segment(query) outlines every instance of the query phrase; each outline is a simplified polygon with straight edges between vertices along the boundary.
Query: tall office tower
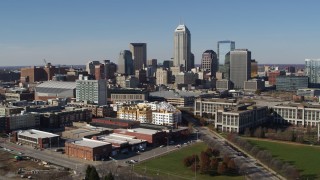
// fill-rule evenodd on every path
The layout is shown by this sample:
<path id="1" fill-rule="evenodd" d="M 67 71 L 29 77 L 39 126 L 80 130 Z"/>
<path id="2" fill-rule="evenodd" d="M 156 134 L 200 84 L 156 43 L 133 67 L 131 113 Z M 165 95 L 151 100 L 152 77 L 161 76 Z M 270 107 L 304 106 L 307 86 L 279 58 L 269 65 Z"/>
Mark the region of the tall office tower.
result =
<path id="1" fill-rule="evenodd" d="M 147 60 L 147 66 L 152 66 L 153 68 L 157 68 L 157 59 L 149 59 L 151 60 Z"/>
<path id="2" fill-rule="evenodd" d="M 98 61 L 89 61 L 86 65 L 86 71 L 87 71 L 89 75 L 95 75 L 95 66 L 100 64 L 100 62 Z"/>
<path id="3" fill-rule="evenodd" d="M 184 67 L 185 71 L 187 71 L 191 70 L 192 66 L 191 51 L 191 35 L 189 29 L 184 25 L 180 25 L 175 29 L 174 36 L 174 63 L 173 63 L 175 67 L 182 66 Z"/>
<path id="4" fill-rule="evenodd" d="M 106 80 L 87 80 L 87 78 L 85 77 L 79 77 L 79 80 L 76 81 L 76 100 L 79 101 L 89 101 L 99 105 L 106 105 L 107 103 L 107 84 Z"/>
<path id="5" fill-rule="evenodd" d="M 244 85 L 244 81 L 246 81 L 250 79 L 251 75 L 251 52 L 246 49 L 235 49 L 237 50 L 230 51 L 230 79 L 233 84 L 235 89 L 243 89 Z"/>
<path id="6" fill-rule="evenodd" d="M 136 70 L 144 69 L 142 68 L 145 67 L 147 63 L 147 44 L 145 43 L 130 43 L 129 47 L 132 54 L 133 64 L 134 68 L 134 72 Z"/>
<path id="7" fill-rule="evenodd" d="M 190 62 L 190 69 L 194 68 L 195 66 L 195 58 L 193 53 L 191 53 L 190 59 L 191 57 Z"/>
<path id="8" fill-rule="evenodd" d="M 256 78 L 258 75 L 258 62 L 254 59 L 252 60 L 251 61 L 251 78 Z"/>
<path id="9" fill-rule="evenodd" d="M 98 64 L 100 65 L 96 65 L 95 68 L 95 80 L 105 79 L 104 66 L 104 64 Z"/>
<path id="10" fill-rule="evenodd" d="M 320 59 L 305 59 L 305 75 L 309 77 L 309 80 L 311 87 L 314 87 L 314 85 L 320 84 Z"/>
<path id="11" fill-rule="evenodd" d="M 216 73 L 218 69 L 218 63 L 217 54 L 212 50 L 207 50 L 202 54 L 201 65 L 201 69 L 205 70 L 203 71 L 207 71 L 211 72 L 211 76 L 214 77 L 216 76 Z"/>
<path id="12" fill-rule="evenodd" d="M 115 78 L 115 74 L 117 71 L 117 65 L 109 60 L 103 60 L 102 63 L 104 66 L 104 70 L 105 78 L 108 79 L 113 79 Z"/>
<path id="13" fill-rule="evenodd" d="M 225 62 L 225 58 L 227 53 L 235 49 L 235 42 L 233 41 L 226 40 L 224 41 L 218 41 L 217 46 L 217 53 L 219 64 L 219 71 L 221 72 L 225 72 L 224 68 Z"/>
<path id="14" fill-rule="evenodd" d="M 129 75 L 133 75 L 134 73 L 133 62 L 132 57 L 132 53 L 128 50 L 124 50 L 120 52 L 118 62 L 118 73 L 123 74 Z"/>

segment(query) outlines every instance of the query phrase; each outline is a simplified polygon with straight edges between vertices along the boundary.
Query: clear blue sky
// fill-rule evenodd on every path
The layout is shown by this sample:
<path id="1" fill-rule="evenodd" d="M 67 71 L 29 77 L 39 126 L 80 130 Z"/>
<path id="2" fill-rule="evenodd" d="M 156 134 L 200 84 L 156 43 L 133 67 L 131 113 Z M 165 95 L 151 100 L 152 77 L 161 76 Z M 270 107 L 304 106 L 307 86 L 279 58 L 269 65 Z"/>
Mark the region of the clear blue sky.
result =
<path id="1" fill-rule="evenodd" d="M 250 0 L 134 0 L 0 0 L 0 66 L 9 65 L 41 65 L 44 58 L 54 64 L 84 64 L 90 60 L 98 60 L 109 59 L 117 63 L 118 53 L 124 49 L 128 49 L 129 42 L 146 42 L 148 50 L 148 59 L 155 58 L 160 62 L 165 59 L 170 59 L 173 55 L 173 33 L 181 18 L 191 32 L 192 40 L 192 51 L 195 55 L 196 63 L 200 62 L 202 52 L 208 49 L 217 50 L 217 40 L 232 40 L 236 42 L 236 48 L 246 48 L 252 51 L 252 57 L 260 63 L 296 63 L 303 64 L 305 58 L 320 58 L 320 15 L 319 11 L 320 1 L 314 0 L 299 1 L 281 0 L 270 0 L 266 1 Z"/>

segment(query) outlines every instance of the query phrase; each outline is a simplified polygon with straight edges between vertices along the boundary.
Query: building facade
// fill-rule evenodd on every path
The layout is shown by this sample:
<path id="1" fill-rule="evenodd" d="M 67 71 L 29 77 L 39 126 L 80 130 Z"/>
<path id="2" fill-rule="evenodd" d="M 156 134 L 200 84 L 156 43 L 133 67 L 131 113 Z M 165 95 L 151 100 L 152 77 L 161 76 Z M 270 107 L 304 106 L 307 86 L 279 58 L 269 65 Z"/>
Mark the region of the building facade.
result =
<path id="1" fill-rule="evenodd" d="M 230 108 L 234 107 L 238 105 L 237 101 L 234 99 L 229 99 L 211 98 L 198 98 L 195 100 L 194 107 L 194 115 L 202 117 L 212 118 L 210 119 L 216 120 L 217 114 L 217 113 L 219 109 Z"/>
<path id="2" fill-rule="evenodd" d="M 211 72 L 211 76 L 216 76 L 216 72 L 218 71 L 218 61 L 217 54 L 212 50 L 207 50 L 202 54 L 201 65 L 201 69 L 203 69 L 205 71 Z"/>
<path id="3" fill-rule="evenodd" d="M 225 65 L 225 58 L 228 52 L 229 52 L 235 49 L 235 42 L 233 41 L 226 40 L 224 41 L 218 41 L 217 46 L 217 55 L 220 67 Z M 223 72 L 223 70 L 219 69 L 220 72 Z"/>
<path id="4" fill-rule="evenodd" d="M 77 80 L 76 83 L 76 100 L 79 101 L 89 101 L 95 103 L 99 105 L 106 105 L 107 103 L 107 85 L 106 80 Z"/>
<path id="5" fill-rule="evenodd" d="M 118 60 L 118 73 L 123 74 L 129 75 L 133 75 L 134 74 L 134 70 L 132 57 L 132 53 L 128 50 L 124 50 L 120 52 Z"/>
<path id="6" fill-rule="evenodd" d="M 307 127 L 305 126 L 317 127 L 317 126 L 320 121 L 320 106 L 318 105 L 302 104 L 291 103 L 289 104 L 282 104 L 276 105 L 272 107 L 274 120 L 277 123 L 283 124 L 287 123 L 292 124 L 298 126 L 302 126 Z"/>
<path id="7" fill-rule="evenodd" d="M 244 85 L 244 82 L 250 79 L 251 77 L 251 52 L 246 49 L 237 49 L 239 50 L 234 50 L 230 52 L 230 79 L 233 83 L 235 89 L 243 89 Z"/>
<path id="8" fill-rule="evenodd" d="M 133 63 L 134 71 L 142 69 L 145 67 L 146 67 L 147 61 L 147 44 L 145 43 L 130 43 L 129 47 L 132 54 Z"/>
<path id="9" fill-rule="evenodd" d="M 189 71 L 195 65 L 192 65 L 191 52 L 191 35 L 189 29 L 184 25 L 180 25 L 175 29 L 174 36 L 174 59 L 173 63 L 175 67 L 178 67 L 183 66 L 185 71 Z"/>
<path id="10" fill-rule="evenodd" d="M 276 90 L 283 91 L 295 91 L 299 89 L 301 89 L 308 88 L 309 82 L 308 84 L 308 79 L 310 79 L 306 76 L 278 76 L 276 79 Z"/>
<path id="11" fill-rule="evenodd" d="M 320 59 L 305 59 L 305 75 L 309 77 L 309 82 L 313 84 L 320 84 Z"/>
<path id="12" fill-rule="evenodd" d="M 214 124 L 215 124 L 215 128 L 221 131 L 226 132 L 233 132 L 240 133 L 244 132 L 246 128 L 254 127 L 260 125 L 265 122 L 267 121 L 267 113 L 268 109 L 267 106 L 260 107 L 252 106 L 248 107 L 246 105 L 242 106 L 236 107 L 230 110 L 226 110 L 220 109 L 217 114 L 217 118 Z"/>

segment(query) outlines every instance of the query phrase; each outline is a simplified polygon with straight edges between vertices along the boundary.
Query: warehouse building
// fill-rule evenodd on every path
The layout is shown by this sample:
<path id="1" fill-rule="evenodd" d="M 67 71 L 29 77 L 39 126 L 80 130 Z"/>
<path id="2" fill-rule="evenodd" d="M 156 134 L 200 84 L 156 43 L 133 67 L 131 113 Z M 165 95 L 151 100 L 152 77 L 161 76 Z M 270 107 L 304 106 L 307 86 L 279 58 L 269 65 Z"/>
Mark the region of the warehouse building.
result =
<path id="1" fill-rule="evenodd" d="M 33 129 L 28 129 L 30 130 L 19 131 L 14 133 L 14 136 L 16 136 L 16 140 L 20 143 L 30 145 L 34 147 L 41 148 L 48 148 L 55 147 L 59 146 L 59 140 L 60 136 L 59 135 L 46 132 Z"/>
<path id="2" fill-rule="evenodd" d="M 76 96 L 76 83 L 74 82 L 53 81 L 52 81 L 46 81 L 40 84 L 35 87 L 35 100 L 40 100 L 47 101 L 48 99 L 59 98 L 75 98 Z"/>
<path id="3" fill-rule="evenodd" d="M 112 147 L 111 143 L 90 139 L 84 138 L 80 139 L 82 140 L 78 140 L 70 141 L 65 143 L 65 151 L 66 155 L 73 157 L 92 161 L 101 160 L 101 159 L 109 157 L 112 151 Z"/>
<path id="4" fill-rule="evenodd" d="M 115 133 L 132 136 L 134 136 L 138 139 L 146 140 L 149 144 L 157 145 L 166 143 L 166 138 L 165 140 L 166 134 L 166 132 L 164 131 L 156 130 L 141 128 L 135 128 L 131 129 L 115 129 L 114 132 Z"/>

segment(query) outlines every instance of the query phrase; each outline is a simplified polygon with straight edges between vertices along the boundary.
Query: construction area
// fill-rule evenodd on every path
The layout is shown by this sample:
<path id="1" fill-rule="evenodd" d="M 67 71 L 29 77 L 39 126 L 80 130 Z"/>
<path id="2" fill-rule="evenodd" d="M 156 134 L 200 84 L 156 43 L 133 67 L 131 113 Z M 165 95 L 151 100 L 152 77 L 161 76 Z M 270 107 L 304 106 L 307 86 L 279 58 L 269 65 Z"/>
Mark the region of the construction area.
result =
<path id="1" fill-rule="evenodd" d="M 74 179 L 72 176 L 72 172 L 67 169 L 53 165 L 43 161 L 28 157 L 20 155 L 14 155 L 9 152 L 5 148 L 1 148 L 0 153 L 0 180 L 5 179 L 60 179 Z"/>

